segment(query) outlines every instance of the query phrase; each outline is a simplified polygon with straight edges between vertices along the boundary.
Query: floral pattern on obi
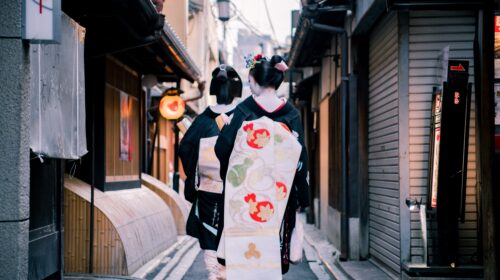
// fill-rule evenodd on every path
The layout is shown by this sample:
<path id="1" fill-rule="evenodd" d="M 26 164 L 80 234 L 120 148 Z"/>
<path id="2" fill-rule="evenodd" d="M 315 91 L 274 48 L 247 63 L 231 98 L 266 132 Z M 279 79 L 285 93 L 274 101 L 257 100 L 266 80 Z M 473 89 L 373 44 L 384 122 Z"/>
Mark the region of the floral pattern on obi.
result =
<path id="1" fill-rule="evenodd" d="M 270 139 L 270 131 L 264 128 L 254 128 L 254 123 L 251 122 L 243 126 L 243 130 L 247 133 L 247 144 L 251 147 L 257 149 L 261 149 L 263 148 L 269 143 Z"/>
<path id="2" fill-rule="evenodd" d="M 256 120 L 244 122 L 237 133 L 233 150 L 229 159 L 228 170 L 225 181 L 224 228 L 218 250 L 218 256 L 226 259 L 226 267 L 227 279 L 281 279 L 280 237 L 279 232 L 297 168 L 302 148 L 296 137 L 292 134 L 286 125 L 273 121 L 265 116 Z M 254 253 L 257 247 L 259 253 Z"/>

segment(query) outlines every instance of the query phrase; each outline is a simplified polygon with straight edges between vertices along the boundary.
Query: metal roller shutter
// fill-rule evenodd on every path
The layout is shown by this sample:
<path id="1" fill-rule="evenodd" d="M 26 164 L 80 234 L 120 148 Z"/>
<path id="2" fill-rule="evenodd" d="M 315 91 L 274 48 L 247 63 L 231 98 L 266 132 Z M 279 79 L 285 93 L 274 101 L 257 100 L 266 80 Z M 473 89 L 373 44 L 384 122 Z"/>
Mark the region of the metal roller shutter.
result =
<path id="1" fill-rule="evenodd" d="M 427 193 L 430 117 L 432 88 L 437 85 L 439 72 L 438 56 L 443 47 L 450 46 L 450 59 L 468 59 L 470 64 L 469 72 L 470 76 L 470 82 L 474 82 L 474 75 L 473 44 L 476 18 L 474 12 L 462 11 L 411 11 L 409 21 L 409 94 L 410 170 L 410 195 L 426 197 Z M 475 96 L 473 91 L 472 97 L 470 118 L 469 147 L 466 198 L 466 220 L 464 224 L 459 224 L 459 250 L 461 263 L 473 263 L 478 260 L 477 251 L 477 211 L 476 190 L 475 117 Z M 411 213 L 411 261 L 415 263 L 422 262 L 423 251 L 418 213 Z M 432 244 L 430 244 L 429 253 L 432 259 Z"/>
<path id="2" fill-rule="evenodd" d="M 400 273 L 400 256 L 399 177 L 399 170 L 398 103 L 398 23 L 397 14 L 393 13 L 382 20 L 374 29 L 370 36 L 369 49 L 369 64 L 368 149 L 369 229 L 369 251 L 372 258 L 383 265 L 396 275 Z"/>

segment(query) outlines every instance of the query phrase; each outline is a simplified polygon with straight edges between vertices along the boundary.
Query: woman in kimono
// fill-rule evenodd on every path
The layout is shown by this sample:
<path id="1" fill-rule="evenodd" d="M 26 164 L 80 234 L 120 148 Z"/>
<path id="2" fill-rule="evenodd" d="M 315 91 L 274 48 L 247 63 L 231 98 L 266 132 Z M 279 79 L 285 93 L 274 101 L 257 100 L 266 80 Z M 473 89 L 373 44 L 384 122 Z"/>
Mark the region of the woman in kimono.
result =
<path id="1" fill-rule="evenodd" d="M 230 123 L 223 128 L 215 146 L 215 152 L 220 162 L 221 177 L 224 183 L 225 202 L 223 216 L 220 220 L 219 231 L 220 244 L 218 250 L 219 261 L 225 264 L 228 279 L 237 277 L 241 279 L 257 279 L 265 276 L 266 279 L 278 279 L 289 270 L 291 233 L 295 225 L 296 212 L 300 207 L 308 207 L 308 179 L 307 156 L 301 119 L 299 113 L 292 104 L 277 96 L 276 91 L 281 84 L 288 67 L 281 56 L 275 55 L 269 60 L 260 54 L 247 60 L 247 65 L 250 69 L 248 80 L 252 94 L 235 108 Z M 280 143 L 286 143 L 285 139 L 292 139 L 285 150 L 280 150 Z M 265 239 L 279 230 L 279 236 L 273 237 L 275 241 Z M 274 216 L 278 216 L 279 221 L 273 221 Z M 275 256 L 266 260 L 267 255 Z"/>
<path id="2" fill-rule="evenodd" d="M 212 78 L 210 88 L 210 94 L 216 96 L 217 105 L 210 106 L 197 117 L 184 136 L 180 144 L 179 153 L 186 175 L 184 194 L 186 199 L 193 204 L 186 226 L 187 234 L 199 239 L 200 246 L 204 251 L 204 260 L 209 273 L 209 279 L 224 279 L 224 267 L 217 262 L 216 254 L 217 244 L 216 238 L 219 225 L 219 219 L 223 203 L 222 189 L 223 185 L 219 175 L 219 163 L 213 151 L 216 139 L 224 122 L 232 113 L 234 109 L 233 101 L 234 97 L 241 97 L 242 85 L 240 77 L 232 67 L 225 65 L 221 65 L 212 72 Z"/>

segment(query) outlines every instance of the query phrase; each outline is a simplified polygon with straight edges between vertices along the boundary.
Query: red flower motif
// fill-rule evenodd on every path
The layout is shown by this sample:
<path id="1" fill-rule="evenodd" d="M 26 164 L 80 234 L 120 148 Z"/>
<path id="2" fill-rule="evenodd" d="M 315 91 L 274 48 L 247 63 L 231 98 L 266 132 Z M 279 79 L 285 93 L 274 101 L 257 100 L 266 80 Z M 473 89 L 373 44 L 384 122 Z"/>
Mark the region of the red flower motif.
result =
<path id="1" fill-rule="evenodd" d="M 253 123 L 249 123 L 243 127 L 243 131 L 247 132 L 247 144 L 251 147 L 256 149 L 260 149 L 267 145 L 270 140 L 270 132 L 266 129 L 254 129 Z"/>
<path id="2" fill-rule="evenodd" d="M 261 60 L 263 57 L 263 55 L 262 54 L 258 54 L 254 56 L 254 60 L 257 61 Z"/>
<path id="3" fill-rule="evenodd" d="M 256 195 L 253 193 L 249 193 L 251 194 L 246 195 L 244 199 L 249 205 L 250 206 L 249 213 L 250 217 L 254 220 L 261 223 L 269 221 L 272 217 L 274 213 L 274 207 L 272 203 L 268 201 L 257 201 L 256 199 Z"/>

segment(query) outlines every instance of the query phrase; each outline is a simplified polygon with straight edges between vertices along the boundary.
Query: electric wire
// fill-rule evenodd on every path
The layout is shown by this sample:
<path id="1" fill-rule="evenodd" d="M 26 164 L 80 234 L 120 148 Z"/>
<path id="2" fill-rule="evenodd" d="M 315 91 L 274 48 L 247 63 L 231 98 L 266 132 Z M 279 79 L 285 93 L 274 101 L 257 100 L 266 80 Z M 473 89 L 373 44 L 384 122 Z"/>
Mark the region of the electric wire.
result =
<path id="1" fill-rule="evenodd" d="M 270 14 L 268 6 L 267 0 L 263 0 L 263 1 L 265 8 L 267 16 L 268 21 L 270 25 L 272 33 L 273 33 L 274 39 L 277 44 L 278 48 L 282 48 L 281 47 L 277 38 L 276 32 Z"/>

